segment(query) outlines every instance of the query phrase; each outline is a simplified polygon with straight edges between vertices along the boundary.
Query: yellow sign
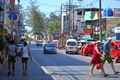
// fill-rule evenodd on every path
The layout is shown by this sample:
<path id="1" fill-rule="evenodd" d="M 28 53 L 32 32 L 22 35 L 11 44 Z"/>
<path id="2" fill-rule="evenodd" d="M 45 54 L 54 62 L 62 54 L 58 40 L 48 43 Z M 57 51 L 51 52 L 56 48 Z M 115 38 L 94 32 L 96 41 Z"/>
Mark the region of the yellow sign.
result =
<path id="1" fill-rule="evenodd" d="M 4 35 L 7 36 L 8 36 L 8 31 L 6 30 L 4 30 Z M 0 30 L 0 37 L 2 34 L 2 30 Z"/>

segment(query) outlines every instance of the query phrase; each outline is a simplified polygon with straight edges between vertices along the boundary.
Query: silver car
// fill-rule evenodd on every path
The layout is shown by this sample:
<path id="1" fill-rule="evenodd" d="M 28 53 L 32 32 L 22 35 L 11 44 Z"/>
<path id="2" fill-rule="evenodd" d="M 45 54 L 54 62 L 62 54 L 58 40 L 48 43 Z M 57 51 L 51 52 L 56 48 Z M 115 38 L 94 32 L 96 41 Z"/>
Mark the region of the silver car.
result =
<path id="1" fill-rule="evenodd" d="M 55 45 L 52 43 L 47 43 L 46 45 L 45 43 L 43 50 L 44 48 L 44 54 L 48 54 L 46 53 L 50 54 L 48 53 L 56 54 L 57 53 L 57 49 Z"/>

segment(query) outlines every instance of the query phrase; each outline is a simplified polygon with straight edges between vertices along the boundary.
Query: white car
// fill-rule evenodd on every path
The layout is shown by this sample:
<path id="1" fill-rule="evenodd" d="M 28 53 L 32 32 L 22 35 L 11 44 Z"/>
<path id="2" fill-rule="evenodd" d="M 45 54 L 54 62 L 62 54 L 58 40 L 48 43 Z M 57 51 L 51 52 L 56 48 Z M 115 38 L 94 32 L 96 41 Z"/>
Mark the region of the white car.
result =
<path id="1" fill-rule="evenodd" d="M 66 46 L 65 44 L 66 50 L 66 54 L 69 53 L 78 53 L 78 44 L 77 40 L 73 39 L 68 39 L 66 42 Z"/>
<path id="2" fill-rule="evenodd" d="M 41 40 L 37 40 L 36 42 L 36 46 L 43 46 L 43 41 Z"/>

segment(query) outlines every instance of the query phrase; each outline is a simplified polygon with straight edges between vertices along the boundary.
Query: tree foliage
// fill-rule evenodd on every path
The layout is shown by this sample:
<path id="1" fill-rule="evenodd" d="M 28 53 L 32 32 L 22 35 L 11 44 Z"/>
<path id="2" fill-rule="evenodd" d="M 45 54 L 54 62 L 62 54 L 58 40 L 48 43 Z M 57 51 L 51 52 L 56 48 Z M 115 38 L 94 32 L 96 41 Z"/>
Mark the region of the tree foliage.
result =
<path id="1" fill-rule="evenodd" d="M 60 16 L 57 16 L 55 13 L 51 12 L 48 25 L 47 26 L 47 30 L 49 34 L 52 33 L 59 33 L 60 29 L 60 25 L 61 21 L 60 20 Z"/>
<path id="2" fill-rule="evenodd" d="M 32 30 L 34 34 L 39 35 L 43 35 L 44 32 L 45 34 L 44 30 L 45 32 L 44 28 L 45 29 L 44 21 L 45 17 L 45 13 L 44 15 L 41 11 L 40 13 L 39 6 L 37 6 L 35 2 L 31 2 L 29 7 L 27 17 L 28 15 L 28 20 L 26 21 L 29 26 L 32 27 Z"/>
<path id="3" fill-rule="evenodd" d="M 31 27 L 32 27 L 33 34 L 39 35 L 43 36 L 43 33 L 46 34 L 58 33 L 60 30 L 60 22 L 61 24 L 60 20 L 60 16 L 58 16 L 54 13 L 52 11 L 49 18 L 45 16 L 45 13 L 44 15 L 41 11 L 40 13 L 39 6 L 35 4 L 37 3 L 32 1 L 30 4 L 29 9 L 28 7 L 27 18 L 26 23 Z"/>

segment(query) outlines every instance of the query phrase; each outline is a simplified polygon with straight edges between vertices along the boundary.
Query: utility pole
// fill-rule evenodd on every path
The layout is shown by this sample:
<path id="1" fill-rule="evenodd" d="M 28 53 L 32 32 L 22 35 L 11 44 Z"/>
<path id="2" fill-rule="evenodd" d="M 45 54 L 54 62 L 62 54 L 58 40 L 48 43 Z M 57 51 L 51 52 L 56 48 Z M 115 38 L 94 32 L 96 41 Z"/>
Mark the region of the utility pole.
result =
<path id="1" fill-rule="evenodd" d="M 71 0 L 69 0 L 69 33 L 68 31 L 70 37 L 71 33 Z"/>
<path id="2" fill-rule="evenodd" d="M 60 31 L 59 33 L 60 37 L 59 38 L 61 43 L 62 38 L 61 40 L 61 37 L 62 36 L 61 33 L 63 33 L 62 24 L 62 3 L 60 9 L 61 11 L 61 20 Z"/>
<path id="3" fill-rule="evenodd" d="M 100 33 L 100 40 L 102 43 L 102 32 L 101 19 L 102 19 L 101 12 L 102 8 L 101 10 L 101 0 L 99 0 L 99 21 Z"/>
<path id="4" fill-rule="evenodd" d="M 61 22 L 60 33 L 64 32 L 62 30 L 62 3 L 61 5 L 61 9 L 60 7 L 61 11 Z"/>
<path id="5" fill-rule="evenodd" d="M 74 12 L 75 14 L 74 9 L 75 5 L 73 5 L 73 34 L 75 30 L 74 21 Z"/>

